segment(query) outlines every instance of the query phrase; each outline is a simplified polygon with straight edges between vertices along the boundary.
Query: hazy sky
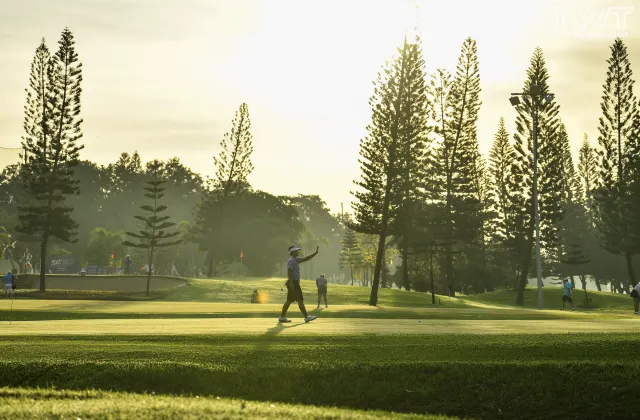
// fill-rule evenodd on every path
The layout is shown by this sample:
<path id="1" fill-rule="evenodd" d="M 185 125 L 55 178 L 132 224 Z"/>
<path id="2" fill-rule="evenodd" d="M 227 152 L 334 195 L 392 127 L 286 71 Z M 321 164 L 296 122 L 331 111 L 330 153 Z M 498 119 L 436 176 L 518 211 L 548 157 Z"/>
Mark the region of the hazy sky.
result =
<path id="1" fill-rule="evenodd" d="M 250 179 L 254 186 L 275 194 L 319 193 L 336 212 L 343 201 L 348 211 L 354 179 L 359 176 L 358 158 L 359 144 L 370 118 L 368 100 L 372 92 L 372 83 L 385 60 L 390 57 L 402 39 L 405 22 L 416 19 L 401 0 L 0 0 L 0 147 L 19 147 L 22 132 L 23 110 L 30 63 L 41 38 L 45 37 L 52 51 L 65 25 L 74 32 L 84 71 L 82 110 L 85 147 L 82 157 L 102 163 L 113 162 L 122 151 L 139 151 L 143 159 L 178 157 L 199 173 L 213 175 L 213 156 L 219 151 L 219 143 L 241 101 L 248 103 L 253 125 L 255 170 Z M 508 103 L 509 92 L 521 90 L 531 55 L 536 46 L 543 47 L 550 72 L 550 84 L 561 106 L 561 112 L 576 152 L 585 132 L 596 142 L 600 99 L 610 45 L 617 31 L 627 43 L 636 77 L 640 76 L 640 0 L 486 0 L 458 0 L 436 1 L 418 0 L 418 19 L 423 39 L 428 72 L 440 67 L 454 71 L 461 44 L 468 35 L 478 41 L 483 101 L 479 124 L 480 148 L 489 150 L 500 116 L 504 116 L 511 132 L 516 114 Z"/>

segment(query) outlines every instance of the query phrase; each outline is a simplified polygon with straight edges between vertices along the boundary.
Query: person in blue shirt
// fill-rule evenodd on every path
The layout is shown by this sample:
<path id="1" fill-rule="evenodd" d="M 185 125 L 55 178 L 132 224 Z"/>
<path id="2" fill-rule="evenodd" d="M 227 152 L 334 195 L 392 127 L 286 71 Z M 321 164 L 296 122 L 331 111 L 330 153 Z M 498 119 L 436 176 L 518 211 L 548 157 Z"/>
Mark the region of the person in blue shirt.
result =
<path id="1" fill-rule="evenodd" d="M 575 309 L 572 298 L 572 294 L 573 286 L 572 282 L 566 278 L 564 279 L 563 280 L 563 285 L 564 293 L 562 299 L 563 303 L 562 308 L 562 310 L 565 310 L 565 306 L 567 301 L 571 303 L 572 309 L 570 310 L 574 311 Z"/>
<path id="2" fill-rule="evenodd" d="M 14 290 L 16 287 L 17 276 L 16 278 L 17 271 L 16 269 L 12 269 L 12 271 L 7 273 L 4 278 L 4 286 L 5 292 L 9 297 L 13 298 L 14 294 Z"/>

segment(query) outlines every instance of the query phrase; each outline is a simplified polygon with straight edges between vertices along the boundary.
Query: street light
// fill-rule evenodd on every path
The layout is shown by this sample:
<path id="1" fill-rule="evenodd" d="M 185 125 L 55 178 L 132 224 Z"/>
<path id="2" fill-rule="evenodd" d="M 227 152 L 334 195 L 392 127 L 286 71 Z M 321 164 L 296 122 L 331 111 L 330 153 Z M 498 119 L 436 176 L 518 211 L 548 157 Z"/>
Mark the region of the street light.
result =
<path id="1" fill-rule="evenodd" d="M 540 99 L 544 99 L 545 104 L 550 104 L 554 98 L 554 94 L 547 94 L 543 95 L 542 88 L 538 85 L 531 84 L 529 88 L 529 92 L 515 93 L 511 93 L 510 102 L 512 106 L 516 106 L 520 105 L 520 96 L 527 96 L 531 98 L 531 107 L 533 140 L 533 203 L 535 223 L 536 241 L 537 287 L 538 285 L 538 309 L 542 309 L 543 305 L 542 284 L 542 268 L 540 248 L 540 226 L 538 204 L 538 156 L 537 125 L 538 107 L 540 104 Z"/>

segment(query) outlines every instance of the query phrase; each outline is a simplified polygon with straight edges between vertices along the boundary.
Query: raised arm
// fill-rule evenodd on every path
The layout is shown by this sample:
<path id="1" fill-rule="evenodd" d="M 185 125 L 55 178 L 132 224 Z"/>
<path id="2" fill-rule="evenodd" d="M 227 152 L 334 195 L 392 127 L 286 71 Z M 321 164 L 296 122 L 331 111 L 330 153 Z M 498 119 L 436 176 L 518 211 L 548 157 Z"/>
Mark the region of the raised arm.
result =
<path id="1" fill-rule="evenodd" d="M 310 255 L 299 259 L 299 262 L 305 262 L 310 260 L 316 256 L 317 255 L 319 251 L 319 247 L 317 247 L 316 251 L 312 254 Z"/>

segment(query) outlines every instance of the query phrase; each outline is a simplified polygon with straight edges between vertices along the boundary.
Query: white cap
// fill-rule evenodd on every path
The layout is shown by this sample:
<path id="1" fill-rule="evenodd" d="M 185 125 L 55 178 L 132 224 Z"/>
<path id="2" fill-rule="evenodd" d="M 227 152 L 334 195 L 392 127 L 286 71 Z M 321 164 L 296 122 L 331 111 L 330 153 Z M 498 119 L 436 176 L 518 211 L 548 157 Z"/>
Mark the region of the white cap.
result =
<path id="1" fill-rule="evenodd" d="M 294 245 L 293 245 L 288 248 L 288 252 L 291 253 L 295 251 L 299 251 L 302 249 Z"/>

